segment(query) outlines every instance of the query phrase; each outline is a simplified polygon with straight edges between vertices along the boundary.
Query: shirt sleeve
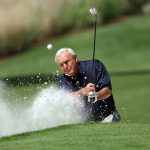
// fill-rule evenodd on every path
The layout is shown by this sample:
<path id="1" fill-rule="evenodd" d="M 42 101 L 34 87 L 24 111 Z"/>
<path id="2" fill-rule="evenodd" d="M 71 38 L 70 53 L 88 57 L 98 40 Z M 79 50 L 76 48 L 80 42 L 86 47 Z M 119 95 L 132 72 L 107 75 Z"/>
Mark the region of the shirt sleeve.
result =
<path id="1" fill-rule="evenodd" d="M 96 68 L 95 73 L 96 71 L 96 77 L 97 83 L 96 81 L 97 85 L 96 83 L 97 90 L 99 90 L 103 88 L 104 87 L 109 87 L 107 88 L 112 89 L 112 87 L 109 74 L 108 73 L 105 66 L 102 62 L 98 61 L 96 61 L 95 68 Z"/>

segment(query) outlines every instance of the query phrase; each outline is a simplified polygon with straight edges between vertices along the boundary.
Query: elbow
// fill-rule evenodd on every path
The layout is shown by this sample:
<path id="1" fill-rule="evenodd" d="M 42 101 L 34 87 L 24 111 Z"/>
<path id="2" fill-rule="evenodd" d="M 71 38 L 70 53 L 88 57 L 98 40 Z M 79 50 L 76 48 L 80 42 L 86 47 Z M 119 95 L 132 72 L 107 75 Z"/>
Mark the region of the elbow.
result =
<path id="1" fill-rule="evenodd" d="M 97 97 L 98 100 L 102 100 L 106 99 L 112 95 L 111 89 L 110 89 L 107 87 L 104 88 L 98 92 Z"/>
<path id="2" fill-rule="evenodd" d="M 110 97 L 112 94 L 112 93 L 111 89 L 107 88 L 106 89 L 106 98 Z"/>

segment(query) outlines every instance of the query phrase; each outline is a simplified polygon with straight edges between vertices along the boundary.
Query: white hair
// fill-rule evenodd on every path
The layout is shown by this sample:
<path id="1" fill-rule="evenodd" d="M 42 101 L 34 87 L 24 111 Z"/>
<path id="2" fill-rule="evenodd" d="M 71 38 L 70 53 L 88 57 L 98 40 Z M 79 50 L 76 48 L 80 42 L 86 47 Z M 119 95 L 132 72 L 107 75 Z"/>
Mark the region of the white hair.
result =
<path id="1" fill-rule="evenodd" d="M 55 56 L 55 61 L 57 64 L 57 57 L 61 55 L 61 54 L 65 52 L 68 52 L 72 55 L 70 56 L 75 56 L 77 54 L 70 48 L 62 48 L 58 50 Z"/>

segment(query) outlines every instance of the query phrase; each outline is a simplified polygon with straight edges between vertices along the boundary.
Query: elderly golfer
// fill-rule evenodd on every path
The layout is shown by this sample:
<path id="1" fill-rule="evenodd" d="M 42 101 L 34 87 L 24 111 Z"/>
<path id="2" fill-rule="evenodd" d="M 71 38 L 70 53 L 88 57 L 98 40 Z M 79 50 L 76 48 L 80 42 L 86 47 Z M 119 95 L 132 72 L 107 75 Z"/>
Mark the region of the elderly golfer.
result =
<path id="1" fill-rule="evenodd" d="M 72 95 L 79 97 L 84 103 L 84 115 L 85 113 L 84 121 L 92 121 L 113 122 L 119 122 L 120 120 L 120 116 L 116 108 L 114 100 L 112 93 L 112 87 L 109 75 L 104 65 L 101 61 L 97 60 L 92 61 L 92 60 L 79 61 L 77 56 L 75 52 L 70 48 L 63 48 L 59 50 L 58 50 L 55 56 L 55 61 L 58 65 L 63 73 L 60 77 L 58 81 L 58 84 L 60 88 L 64 88 L 66 90 L 70 91 Z M 93 68 L 94 66 L 94 73 L 92 72 Z"/>

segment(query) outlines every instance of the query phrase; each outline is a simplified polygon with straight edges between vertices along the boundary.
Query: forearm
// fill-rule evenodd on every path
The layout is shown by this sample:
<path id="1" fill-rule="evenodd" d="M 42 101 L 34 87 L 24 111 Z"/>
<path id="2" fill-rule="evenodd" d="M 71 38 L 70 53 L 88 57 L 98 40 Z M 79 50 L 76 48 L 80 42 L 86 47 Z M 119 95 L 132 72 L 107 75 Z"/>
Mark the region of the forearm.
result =
<path id="1" fill-rule="evenodd" d="M 97 92 L 96 91 L 97 100 L 102 100 L 108 98 L 111 94 L 111 90 L 107 87 L 105 87 L 103 88 Z M 89 94 L 89 92 L 87 88 L 85 87 L 86 88 L 81 88 L 80 90 L 70 93 L 74 96 L 81 97 L 82 98 L 84 96 L 88 96 Z"/>
<path id="2" fill-rule="evenodd" d="M 96 93 L 97 97 L 97 100 L 103 100 L 109 97 L 110 95 L 111 97 L 111 90 L 107 87 L 102 88 L 101 90 Z"/>
<path id="3" fill-rule="evenodd" d="M 82 88 L 78 90 L 71 93 L 73 96 L 82 97 L 88 94 L 86 94 L 86 89 L 84 88 Z"/>

